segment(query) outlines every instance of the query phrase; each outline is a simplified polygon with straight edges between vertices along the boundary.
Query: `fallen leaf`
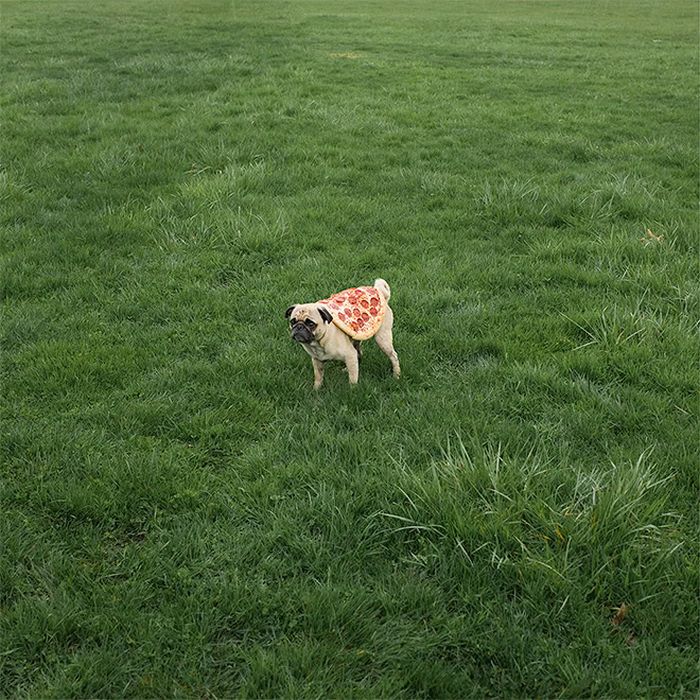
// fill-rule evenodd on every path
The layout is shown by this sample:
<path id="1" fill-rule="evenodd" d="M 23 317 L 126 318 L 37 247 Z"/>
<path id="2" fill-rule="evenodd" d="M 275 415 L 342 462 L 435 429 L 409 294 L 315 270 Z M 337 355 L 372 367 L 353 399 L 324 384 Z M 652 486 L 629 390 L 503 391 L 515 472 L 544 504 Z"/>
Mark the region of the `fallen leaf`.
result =
<path id="1" fill-rule="evenodd" d="M 615 613 L 610 623 L 618 627 L 623 621 L 629 612 L 629 606 L 623 602 L 619 607 L 614 609 Z"/>
<path id="2" fill-rule="evenodd" d="M 650 244 L 658 244 L 662 243 L 664 239 L 663 235 L 658 235 L 654 233 L 654 232 L 647 228 L 644 236 L 640 240 L 642 244 L 646 246 Z"/>

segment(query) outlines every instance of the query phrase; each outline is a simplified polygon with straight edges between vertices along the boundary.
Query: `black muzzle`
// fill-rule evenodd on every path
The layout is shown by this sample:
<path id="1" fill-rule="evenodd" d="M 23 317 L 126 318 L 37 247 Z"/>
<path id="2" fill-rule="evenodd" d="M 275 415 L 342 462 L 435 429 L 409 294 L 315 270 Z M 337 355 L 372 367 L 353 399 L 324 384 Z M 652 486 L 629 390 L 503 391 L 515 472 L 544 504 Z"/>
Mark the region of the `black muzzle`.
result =
<path id="1" fill-rule="evenodd" d="M 305 326 L 303 322 L 299 322 L 293 326 L 291 330 L 291 335 L 294 340 L 301 343 L 310 343 L 314 338 L 313 333 Z"/>

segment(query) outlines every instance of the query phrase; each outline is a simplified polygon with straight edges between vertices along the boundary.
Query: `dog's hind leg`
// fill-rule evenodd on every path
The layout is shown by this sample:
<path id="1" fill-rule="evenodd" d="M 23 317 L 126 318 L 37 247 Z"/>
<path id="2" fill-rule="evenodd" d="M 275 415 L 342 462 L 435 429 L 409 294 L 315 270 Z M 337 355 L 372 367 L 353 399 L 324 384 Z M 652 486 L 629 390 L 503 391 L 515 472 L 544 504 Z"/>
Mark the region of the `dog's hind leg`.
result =
<path id="1" fill-rule="evenodd" d="M 400 378 L 401 371 L 398 356 L 393 346 L 393 336 L 392 332 L 393 320 L 393 314 L 390 308 L 387 308 L 383 323 L 375 337 L 376 342 L 380 348 L 389 358 L 391 362 L 393 374 L 396 379 Z"/>
<path id="2" fill-rule="evenodd" d="M 357 352 L 351 351 L 345 356 L 345 362 L 349 378 L 350 385 L 356 385 L 359 378 L 359 358 Z"/>

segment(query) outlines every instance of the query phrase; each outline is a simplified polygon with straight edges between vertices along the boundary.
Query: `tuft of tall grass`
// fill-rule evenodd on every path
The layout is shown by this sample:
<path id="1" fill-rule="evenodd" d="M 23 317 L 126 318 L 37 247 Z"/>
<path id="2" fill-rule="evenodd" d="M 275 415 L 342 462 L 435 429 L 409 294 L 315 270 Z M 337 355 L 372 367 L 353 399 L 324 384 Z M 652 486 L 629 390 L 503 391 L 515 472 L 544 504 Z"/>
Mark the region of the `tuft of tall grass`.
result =
<path id="1" fill-rule="evenodd" d="M 499 444 L 467 448 L 459 437 L 422 473 L 402 468 L 398 488 L 401 496 L 395 507 L 381 512 L 388 528 L 398 536 L 423 543 L 415 555 L 424 556 L 429 550 L 439 557 L 462 558 L 470 568 L 486 564 L 512 582 L 549 583 L 562 600 L 580 591 L 602 604 L 617 599 L 640 602 L 662 594 L 674 568 L 682 564 L 683 539 L 676 526 L 679 518 L 665 506 L 674 474 L 660 475 L 651 460 L 652 450 L 645 450 L 636 461 L 584 469 L 571 459 L 544 457 L 539 449 L 509 451 Z"/>

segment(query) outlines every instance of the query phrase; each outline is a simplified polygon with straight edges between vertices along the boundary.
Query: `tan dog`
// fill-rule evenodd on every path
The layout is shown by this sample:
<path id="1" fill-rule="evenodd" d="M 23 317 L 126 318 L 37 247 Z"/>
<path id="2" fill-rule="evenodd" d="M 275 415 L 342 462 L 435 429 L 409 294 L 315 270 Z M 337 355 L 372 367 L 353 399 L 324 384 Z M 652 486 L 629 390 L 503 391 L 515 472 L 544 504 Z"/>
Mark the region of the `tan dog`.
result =
<path id="1" fill-rule="evenodd" d="M 289 319 L 292 338 L 301 344 L 311 357 L 314 371 L 314 388 L 319 390 L 323 381 L 325 363 L 329 360 L 342 360 L 346 365 L 351 386 L 357 384 L 359 375 L 359 361 L 361 354 L 360 339 L 353 338 L 351 334 L 360 335 L 362 340 L 374 336 L 379 347 L 390 358 L 394 377 L 400 378 L 400 367 L 398 357 L 393 347 L 392 329 L 393 323 L 393 311 L 388 305 L 391 292 L 386 280 L 376 279 L 373 286 L 343 291 L 328 300 L 314 303 L 293 305 L 286 310 L 285 317 Z M 344 299 L 357 293 L 358 308 L 352 309 L 359 323 L 363 324 L 362 317 L 366 317 L 366 331 L 355 332 L 343 319 L 355 321 L 344 307 L 335 318 L 331 309 L 339 308 L 335 298 Z M 362 308 L 371 312 L 377 318 L 373 319 L 369 313 L 363 313 Z M 351 325 L 357 330 L 355 322 Z M 368 300 L 372 301 L 371 307 Z"/>

